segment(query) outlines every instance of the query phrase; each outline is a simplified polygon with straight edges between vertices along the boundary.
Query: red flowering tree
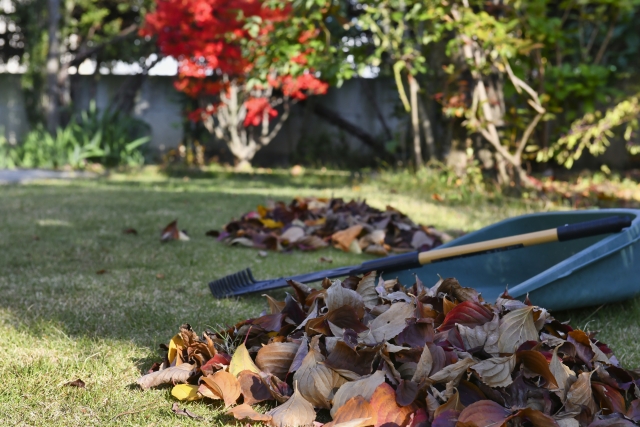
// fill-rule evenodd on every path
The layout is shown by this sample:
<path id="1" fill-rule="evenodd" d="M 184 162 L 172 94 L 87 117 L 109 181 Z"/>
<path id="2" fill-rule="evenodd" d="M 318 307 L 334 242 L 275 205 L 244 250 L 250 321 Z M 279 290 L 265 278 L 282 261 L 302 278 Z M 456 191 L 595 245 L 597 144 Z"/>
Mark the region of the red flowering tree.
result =
<path id="1" fill-rule="evenodd" d="M 147 15 L 143 35 L 155 36 L 163 54 L 172 56 L 180 62 L 175 88 L 199 100 L 200 107 L 189 115 L 194 120 L 202 120 L 207 129 L 226 143 L 240 165 L 249 164 L 258 150 L 270 143 L 288 118 L 291 104 L 304 99 L 310 94 L 325 94 L 329 86 L 316 76 L 313 39 L 320 33 L 308 25 L 293 25 L 292 3 L 279 1 L 279 6 L 269 5 L 263 0 L 157 0 L 155 12 Z"/>

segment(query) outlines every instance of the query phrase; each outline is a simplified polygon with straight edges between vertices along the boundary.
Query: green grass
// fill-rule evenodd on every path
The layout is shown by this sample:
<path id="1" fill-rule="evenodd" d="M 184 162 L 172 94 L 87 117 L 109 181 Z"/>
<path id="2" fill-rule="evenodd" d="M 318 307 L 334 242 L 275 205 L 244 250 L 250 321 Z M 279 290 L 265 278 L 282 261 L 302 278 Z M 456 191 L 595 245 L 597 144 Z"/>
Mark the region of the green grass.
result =
<path id="1" fill-rule="evenodd" d="M 473 230 L 507 217 L 546 208 L 540 203 L 502 198 L 493 203 L 474 202 L 445 204 L 432 201 L 431 189 L 415 188 L 398 192 L 373 180 L 355 182 L 349 174 L 328 173 L 292 178 L 284 174 L 236 175 L 224 173 L 205 174 L 198 178 L 165 178 L 152 172 L 133 176 L 118 176 L 94 181 L 48 182 L 28 185 L 0 187 L 0 373 L 0 417 L 4 425 L 148 425 L 159 426 L 193 425 L 197 422 L 171 414 L 172 399 L 168 387 L 142 392 L 134 382 L 160 355 L 158 344 L 167 342 L 182 323 L 189 322 L 198 333 L 208 327 L 230 324 L 258 314 L 267 306 L 260 297 L 218 301 L 210 297 L 206 284 L 211 280 L 250 266 L 258 277 L 269 277 L 327 268 L 318 261 L 321 255 L 333 257 L 335 266 L 360 263 L 364 258 L 330 249 L 319 253 L 270 254 L 263 259 L 253 250 L 227 247 L 203 235 L 207 230 L 218 227 L 270 198 L 285 200 L 300 195 L 359 197 L 380 208 L 389 203 L 409 214 L 414 220 L 444 229 Z M 559 313 L 562 320 L 572 317 L 573 324 L 602 330 L 601 338 L 609 343 L 626 366 L 636 366 L 640 361 L 638 348 L 640 301 L 635 301 L 572 313 Z M 159 230 L 176 217 L 192 237 L 190 242 L 159 243 Z M 236 424 L 215 405 L 196 402 L 186 404 L 192 411 L 217 424 Z M 79 378 L 87 383 L 86 389 L 67 387 L 64 383 Z M 120 232 L 127 227 L 137 228 L 138 236 L 124 235 Z M 106 274 L 95 274 L 105 268 Z"/>

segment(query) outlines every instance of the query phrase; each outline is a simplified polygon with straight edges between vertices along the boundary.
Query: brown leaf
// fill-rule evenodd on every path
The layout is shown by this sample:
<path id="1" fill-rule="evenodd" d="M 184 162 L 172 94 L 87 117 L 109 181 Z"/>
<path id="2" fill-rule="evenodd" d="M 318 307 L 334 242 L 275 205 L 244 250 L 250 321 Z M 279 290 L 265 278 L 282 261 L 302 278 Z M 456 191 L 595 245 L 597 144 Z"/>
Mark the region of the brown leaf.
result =
<path id="1" fill-rule="evenodd" d="M 235 404 L 241 393 L 241 386 L 235 376 L 225 371 L 218 371 L 212 375 L 202 377 L 201 380 L 214 392 L 212 393 L 225 402 L 225 408 Z"/>
<path id="2" fill-rule="evenodd" d="M 132 228 L 129 228 L 125 229 L 121 232 L 124 234 L 138 235 L 138 233 L 136 229 Z"/>
<path id="3" fill-rule="evenodd" d="M 375 412 L 369 403 L 361 396 L 357 396 L 352 398 L 336 412 L 332 422 L 325 424 L 325 427 L 334 427 L 339 424 L 349 422 L 353 420 L 364 420 L 359 423 L 360 427 L 375 425 L 376 423 L 377 417 Z"/>
<path id="4" fill-rule="evenodd" d="M 525 421 L 527 421 L 534 427 L 559 427 L 557 422 L 550 416 L 543 413 L 535 409 L 527 407 L 517 412 L 514 417 L 518 417 Z"/>
<path id="5" fill-rule="evenodd" d="M 333 259 L 329 257 L 325 257 L 323 256 L 319 258 L 319 262 L 330 263 L 334 262 L 333 261 Z"/>
<path id="6" fill-rule="evenodd" d="M 189 239 L 185 232 L 179 230 L 177 224 L 177 220 L 175 220 L 170 223 L 162 230 L 161 235 L 161 242 L 166 242 L 174 240 L 181 240 L 188 241 Z"/>
<path id="7" fill-rule="evenodd" d="M 491 312 L 478 302 L 472 301 L 465 301 L 449 311 L 441 325 L 438 327 L 438 331 L 445 332 L 455 327 L 457 324 L 469 327 L 474 327 L 482 325 L 492 320 L 494 314 Z"/>
<path id="8" fill-rule="evenodd" d="M 103 274 L 107 273 L 107 270 L 106 269 L 102 269 L 97 271 L 96 270 L 96 274 L 101 275 L 105 275 Z"/>
<path id="9" fill-rule="evenodd" d="M 445 278 L 439 287 L 437 291 L 449 295 L 459 302 L 472 301 L 479 302 L 483 300 L 480 295 L 474 288 L 466 288 L 461 286 L 457 279 L 453 278 Z"/>
<path id="10" fill-rule="evenodd" d="M 315 421 L 316 415 L 313 405 L 302 397 L 294 384 L 294 394 L 283 404 L 266 413 L 272 418 L 269 424 L 275 427 L 299 427 L 310 426 Z"/>
<path id="11" fill-rule="evenodd" d="M 198 420 L 202 420 L 204 418 L 191 412 L 187 409 L 180 409 L 178 403 L 174 402 L 171 409 L 174 414 L 181 416 L 186 416 L 190 418 Z"/>
<path id="12" fill-rule="evenodd" d="M 307 355 L 304 359 L 301 366 L 294 375 L 293 380 L 297 383 L 300 394 L 316 408 L 320 408 L 329 409 L 331 400 L 335 391 L 346 381 L 341 376 L 324 364 L 325 357 L 321 353 L 318 346 L 319 336 L 315 336 L 311 342 L 311 346 Z"/>
<path id="13" fill-rule="evenodd" d="M 344 306 L 348 306 L 354 309 L 357 314 L 358 318 L 361 318 L 364 313 L 364 302 L 362 296 L 355 291 L 343 287 L 339 280 L 335 280 L 330 287 L 326 290 L 325 303 L 329 311 L 330 312 L 336 310 Z"/>
<path id="14" fill-rule="evenodd" d="M 463 325 L 457 325 L 458 331 L 466 350 L 469 351 L 474 349 L 481 348 L 486 352 L 496 357 L 499 353 L 497 344 L 499 337 L 499 330 L 500 320 L 498 315 L 494 315 L 492 320 L 482 325 L 471 328 Z"/>
<path id="15" fill-rule="evenodd" d="M 256 373 L 260 373 L 260 370 L 255 364 L 251 358 L 247 349 L 244 343 L 237 347 L 233 355 L 229 365 L 229 372 L 237 377 L 242 371 L 247 370 Z"/>
<path id="16" fill-rule="evenodd" d="M 390 308 L 372 321 L 369 325 L 370 331 L 366 331 L 359 334 L 360 338 L 367 344 L 372 345 L 390 340 L 396 336 L 406 328 L 406 319 L 413 317 L 413 313 L 415 308 L 413 304 L 402 302 L 393 303 Z"/>
<path id="17" fill-rule="evenodd" d="M 578 379 L 568 390 L 565 405 L 569 411 L 581 411 L 582 407 L 586 407 L 591 409 L 593 414 L 595 411 L 595 404 L 593 400 L 591 385 L 591 376 L 593 372 L 583 372 L 579 374 Z"/>
<path id="18" fill-rule="evenodd" d="M 538 333 L 533 320 L 533 313 L 534 307 L 527 306 L 510 312 L 501 319 L 499 330 L 500 336 L 498 342 L 498 349 L 500 353 L 514 353 L 519 346 L 525 342 L 530 340 L 534 341 L 538 341 Z"/>
<path id="19" fill-rule="evenodd" d="M 490 387 L 508 387 L 512 382 L 511 373 L 515 367 L 516 361 L 515 355 L 505 357 L 494 357 L 483 361 L 471 367 L 479 376 L 482 381 Z"/>
<path id="20" fill-rule="evenodd" d="M 378 301 L 379 299 L 378 294 L 375 289 L 376 285 L 376 271 L 371 271 L 363 276 L 357 286 L 356 291 L 362 297 L 365 307 L 370 309 L 378 305 Z"/>
<path id="21" fill-rule="evenodd" d="M 549 369 L 554 377 L 558 386 L 560 393 L 560 397 L 564 398 L 566 384 L 568 379 L 572 375 L 576 374 L 563 364 L 561 360 L 558 356 L 558 347 L 556 347 L 553 352 L 552 359 L 549 365 Z"/>
<path id="22" fill-rule="evenodd" d="M 344 230 L 334 233 L 331 238 L 335 246 L 345 252 L 349 252 L 350 247 L 352 243 L 357 237 L 359 235 L 363 228 L 361 225 L 354 225 Z"/>
<path id="23" fill-rule="evenodd" d="M 358 380 L 345 383 L 339 388 L 334 397 L 331 412 L 332 417 L 335 417 L 338 410 L 352 398 L 357 396 L 361 396 L 366 400 L 370 400 L 376 388 L 385 382 L 385 374 L 381 371 L 377 371 L 373 374 Z"/>
<path id="24" fill-rule="evenodd" d="M 259 374 L 249 371 L 242 371 L 237 378 L 240 385 L 242 395 L 243 395 L 245 404 L 250 405 L 267 400 L 271 400 L 273 398 L 270 391 L 263 382 Z"/>
<path id="25" fill-rule="evenodd" d="M 433 367 L 433 358 L 428 345 L 425 344 L 421 355 L 416 367 L 416 370 L 411 380 L 417 383 L 422 383 L 428 380 L 428 379 Z"/>
<path id="26" fill-rule="evenodd" d="M 626 416 L 636 422 L 640 422 L 640 399 L 636 399 L 631 402 L 628 409 L 626 413 Z"/>
<path id="27" fill-rule="evenodd" d="M 460 400 L 460 395 L 456 390 L 449 398 L 444 404 L 437 407 L 434 412 L 434 416 L 436 417 L 444 412 L 450 411 L 454 411 L 460 413 L 465 407 Z"/>
<path id="28" fill-rule="evenodd" d="M 263 371 L 277 376 L 279 379 L 284 380 L 287 374 L 298 349 L 299 344 L 288 342 L 281 343 L 274 343 L 266 345 L 259 350 L 255 361 L 257 366 Z"/>
<path id="29" fill-rule="evenodd" d="M 85 388 L 85 386 L 86 386 L 84 381 L 78 378 L 78 379 L 66 383 L 63 385 L 68 386 L 81 388 Z"/>
<path id="30" fill-rule="evenodd" d="M 261 295 L 267 298 L 268 303 L 270 311 L 272 315 L 281 313 L 285 306 L 285 302 L 283 301 L 278 301 L 269 295 L 265 294 Z"/>
<path id="31" fill-rule="evenodd" d="M 372 369 L 371 365 L 378 352 L 377 348 L 366 348 L 356 351 L 349 347 L 349 345 L 343 341 L 338 341 L 335 346 L 335 347 L 329 354 L 325 363 L 336 371 L 345 370 L 351 371 L 361 375 L 366 375 L 370 374 Z"/>
<path id="32" fill-rule="evenodd" d="M 552 385 L 557 388 L 558 384 L 554 376 L 550 370 L 549 364 L 544 356 L 540 352 L 532 350 L 525 350 L 517 353 L 517 359 L 518 363 L 522 363 L 529 370 L 539 375 L 546 380 L 548 384 Z"/>
<path id="33" fill-rule="evenodd" d="M 416 409 L 413 405 L 401 407 L 396 404 L 396 394 L 394 390 L 389 384 L 383 383 L 376 389 L 371 398 L 370 404 L 376 415 L 376 419 L 375 427 L 385 426 L 386 427 L 401 427 L 408 424 L 410 416 Z"/>
<path id="34" fill-rule="evenodd" d="M 437 372 L 430 377 L 430 380 L 436 383 L 445 383 L 452 382 L 455 384 L 457 384 L 468 368 L 476 364 L 475 360 L 471 358 L 460 359 L 460 360 L 454 364 L 446 366 L 441 370 Z"/>
<path id="35" fill-rule="evenodd" d="M 230 409 L 226 413 L 226 415 L 233 415 L 236 419 L 240 420 L 247 419 L 254 421 L 262 421 L 269 422 L 273 418 L 269 415 L 257 413 L 247 402 L 242 404 Z"/>
<path id="36" fill-rule="evenodd" d="M 173 367 L 147 374 L 141 377 L 137 380 L 137 384 L 144 390 L 164 384 L 186 383 L 187 379 L 191 376 L 191 371 L 196 367 L 190 364 L 184 363 L 183 364 Z"/>
<path id="37" fill-rule="evenodd" d="M 508 410 L 497 403 L 489 400 L 481 400 L 466 407 L 460 414 L 457 426 L 462 427 L 496 427 L 503 426 L 506 422 L 510 414 Z"/>

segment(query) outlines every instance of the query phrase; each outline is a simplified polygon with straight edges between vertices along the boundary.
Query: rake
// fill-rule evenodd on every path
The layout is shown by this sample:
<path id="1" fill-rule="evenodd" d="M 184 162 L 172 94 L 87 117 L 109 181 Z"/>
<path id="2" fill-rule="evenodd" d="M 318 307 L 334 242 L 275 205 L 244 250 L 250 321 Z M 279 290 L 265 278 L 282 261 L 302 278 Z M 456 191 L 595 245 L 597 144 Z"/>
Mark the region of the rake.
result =
<path id="1" fill-rule="evenodd" d="M 363 274 L 372 271 L 388 273 L 420 267 L 425 264 L 457 258 L 515 249 L 523 247 L 559 241 L 564 241 L 604 234 L 620 232 L 624 228 L 631 226 L 631 217 L 613 216 L 607 218 L 565 225 L 550 229 L 480 242 L 422 252 L 412 252 L 364 262 L 360 265 L 342 267 L 304 274 L 260 281 L 256 281 L 249 268 L 213 281 L 208 284 L 214 297 L 219 298 L 238 296 L 280 288 L 288 286 L 288 281 L 292 280 L 303 283 L 313 283 L 324 279 Z"/>

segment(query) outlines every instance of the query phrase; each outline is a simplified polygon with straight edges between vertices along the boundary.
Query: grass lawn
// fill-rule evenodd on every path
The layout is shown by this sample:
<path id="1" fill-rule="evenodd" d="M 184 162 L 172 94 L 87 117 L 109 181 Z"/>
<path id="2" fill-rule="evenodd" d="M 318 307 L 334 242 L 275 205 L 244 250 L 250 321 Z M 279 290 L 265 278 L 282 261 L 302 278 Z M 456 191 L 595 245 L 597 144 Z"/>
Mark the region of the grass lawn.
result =
<path id="1" fill-rule="evenodd" d="M 0 418 L 4 425 L 150 425 L 157 426 L 194 425 L 198 422 L 171 414 L 172 399 L 169 387 L 142 392 L 134 382 L 159 356 L 158 344 L 167 342 L 182 323 L 189 322 L 197 333 L 259 314 L 266 306 L 261 296 L 219 301 L 209 296 L 208 281 L 250 266 L 259 279 L 327 268 L 318 261 L 321 255 L 333 257 L 335 266 L 360 263 L 364 257 L 328 249 L 319 253 L 271 254 L 261 259 L 254 250 L 227 247 L 203 235 L 270 198 L 286 200 L 299 195 L 355 197 L 366 198 L 370 204 L 382 208 L 389 203 L 410 215 L 414 220 L 444 229 L 472 230 L 510 216 L 545 209 L 541 203 L 502 199 L 495 203 L 474 202 L 467 205 L 449 205 L 434 201 L 429 193 L 393 191 L 374 183 L 354 185 L 348 176 L 325 174 L 303 177 L 214 174 L 197 179 L 169 178 L 155 175 L 121 176 L 93 181 L 53 182 L 0 187 L 0 362 Z M 571 319 L 573 325 L 601 330 L 600 338 L 611 346 L 624 365 L 632 367 L 640 365 L 640 301 L 634 301 L 571 313 L 555 313 L 562 320 Z M 159 230 L 174 218 L 192 237 L 190 242 L 159 243 Z M 186 403 L 190 410 L 219 425 L 236 422 L 222 415 L 219 406 L 202 402 Z M 86 390 L 63 385 L 78 377 L 86 382 Z M 139 236 L 121 234 L 129 226 L 137 229 Z"/>

